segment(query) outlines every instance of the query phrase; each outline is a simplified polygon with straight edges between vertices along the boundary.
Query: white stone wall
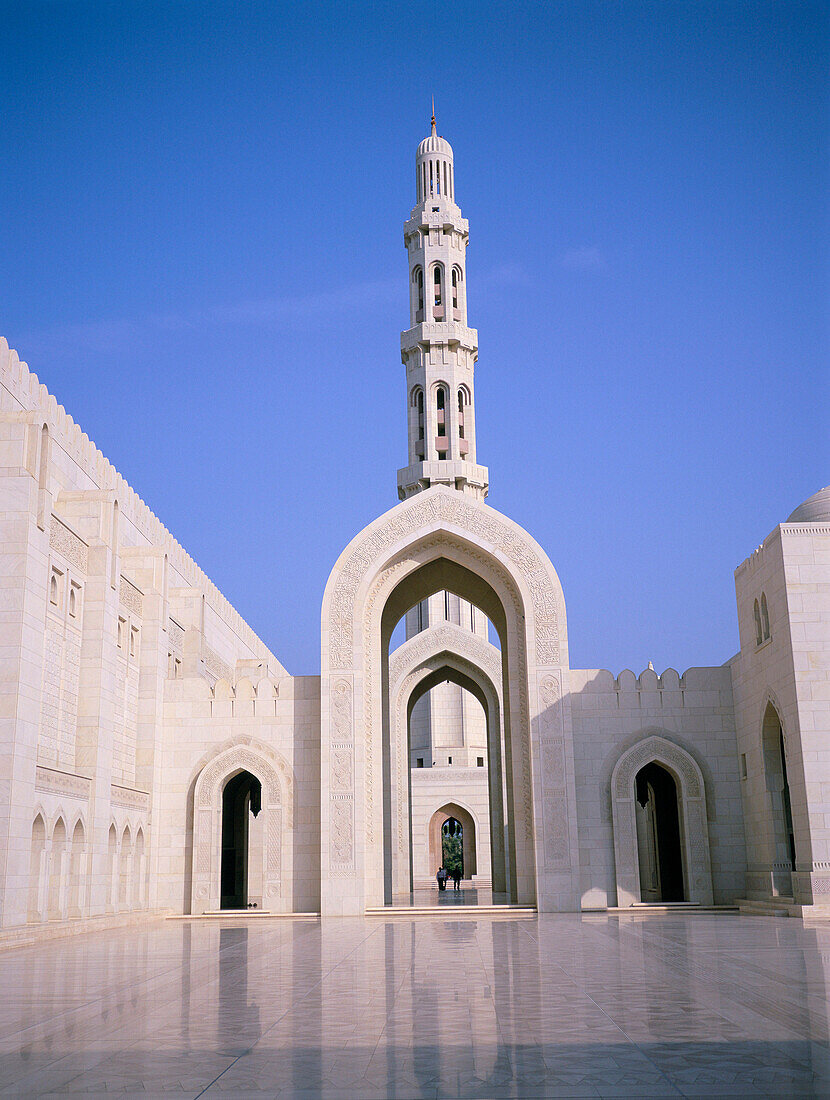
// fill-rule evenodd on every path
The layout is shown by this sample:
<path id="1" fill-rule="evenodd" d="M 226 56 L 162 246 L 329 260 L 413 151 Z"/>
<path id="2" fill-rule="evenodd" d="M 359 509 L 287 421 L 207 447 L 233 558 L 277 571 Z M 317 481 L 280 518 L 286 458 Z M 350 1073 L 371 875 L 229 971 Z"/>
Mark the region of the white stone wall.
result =
<path id="1" fill-rule="evenodd" d="M 638 677 L 628 670 L 616 678 L 606 670 L 569 670 L 573 728 L 583 906 L 594 909 L 617 904 L 616 874 L 611 806 L 611 774 L 622 753 L 638 741 L 655 734 L 682 747 L 698 764 L 704 777 L 714 900 L 723 904 L 743 895 L 745 858 L 742 805 L 735 739 L 730 668 L 724 667 L 689 669 L 681 679 L 671 668 L 660 676 L 648 669 Z"/>
<path id="2" fill-rule="evenodd" d="M 747 772 L 742 784 L 747 832 L 748 896 L 757 898 L 790 893 L 799 903 L 829 905 L 830 893 L 830 524 L 784 524 L 776 528 L 752 556 L 737 568 L 735 578 L 741 650 L 733 661 L 738 754 Z M 763 719 L 769 703 L 775 708 L 783 731 L 795 837 L 796 868 L 790 885 L 786 862 L 774 841 L 773 817 L 779 810 L 780 793 L 768 776 L 764 758 Z M 753 605 L 764 596 L 769 618 L 769 637 L 757 638 Z"/>
<path id="3" fill-rule="evenodd" d="M 196 677 L 208 689 L 226 669 L 233 678 L 249 666 L 280 677 L 285 669 L 46 390 L 2 341 L 0 347 L 0 605 L 0 805 L 0 926 L 9 927 L 32 921 L 125 912 L 158 904 L 157 849 L 153 827 L 167 778 L 161 766 L 163 694 L 167 675 Z"/>
<path id="4" fill-rule="evenodd" d="M 212 691 L 205 679 L 195 678 L 167 681 L 164 700 L 164 745 L 161 764 L 165 779 L 158 802 L 158 863 L 156 873 L 157 906 L 187 913 L 191 908 L 194 785 L 202 769 L 218 751 L 238 746 L 262 746 L 284 765 L 289 781 L 285 784 L 282 820 L 282 857 L 279 895 L 265 900 L 264 908 L 273 911 L 317 911 L 319 907 L 320 873 L 320 741 L 320 677 L 285 677 L 275 682 L 265 679 L 256 684 L 242 679 L 234 688 L 222 681 Z"/>

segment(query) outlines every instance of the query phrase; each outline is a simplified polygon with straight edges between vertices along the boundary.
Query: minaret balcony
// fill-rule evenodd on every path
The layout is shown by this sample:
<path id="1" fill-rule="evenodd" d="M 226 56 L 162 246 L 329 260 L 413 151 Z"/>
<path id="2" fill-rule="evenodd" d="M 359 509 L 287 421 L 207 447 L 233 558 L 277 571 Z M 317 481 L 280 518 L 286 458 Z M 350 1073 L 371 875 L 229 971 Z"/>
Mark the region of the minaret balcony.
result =
<path id="1" fill-rule="evenodd" d="M 461 215 L 460 208 L 454 203 L 438 200 L 428 200 L 413 208 L 410 218 L 404 225 L 404 239 L 408 238 L 414 233 L 426 228 L 440 228 L 447 231 L 454 230 L 465 237 L 469 235 L 469 221 Z"/>
<path id="2" fill-rule="evenodd" d="M 475 352 L 478 348 L 478 334 L 476 329 L 468 327 L 457 321 L 433 321 L 418 323 L 411 328 L 401 333 L 401 347 L 402 353 L 408 352 L 420 345 L 439 344 L 459 345 Z"/>

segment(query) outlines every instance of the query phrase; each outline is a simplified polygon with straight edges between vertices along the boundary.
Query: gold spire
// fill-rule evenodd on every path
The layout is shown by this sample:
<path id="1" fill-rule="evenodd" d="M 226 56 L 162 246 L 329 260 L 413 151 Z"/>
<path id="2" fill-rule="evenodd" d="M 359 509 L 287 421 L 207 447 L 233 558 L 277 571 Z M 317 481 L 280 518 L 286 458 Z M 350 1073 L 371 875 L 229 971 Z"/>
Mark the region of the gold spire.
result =
<path id="1" fill-rule="evenodd" d="M 432 97 L 432 106 L 431 129 L 432 135 L 436 135 L 436 123 L 434 103 L 434 94 Z"/>

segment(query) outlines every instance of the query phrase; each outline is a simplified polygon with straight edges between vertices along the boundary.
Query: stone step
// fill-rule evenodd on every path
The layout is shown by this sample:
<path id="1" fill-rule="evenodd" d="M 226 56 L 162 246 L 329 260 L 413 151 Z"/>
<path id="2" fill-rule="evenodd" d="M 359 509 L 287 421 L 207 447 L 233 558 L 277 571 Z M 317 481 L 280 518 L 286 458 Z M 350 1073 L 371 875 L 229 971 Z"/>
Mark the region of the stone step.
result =
<path id="1" fill-rule="evenodd" d="M 536 907 L 503 905 L 436 905 L 434 906 L 389 906 L 366 908 L 365 916 L 376 917 L 432 918 L 441 919 L 479 919 L 487 917 L 534 918 L 538 915 Z"/>
<path id="2" fill-rule="evenodd" d="M 758 915 L 776 917 L 797 917 L 801 915 L 801 906 L 796 905 L 794 899 L 789 897 L 781 897 L 770 899 L 738 899 L 736 903 L 742 915 Z"/>
<path id="3" fill-rule="evenodd" d="M 674 915 L 682 915 L 739 913 L 738 905 L 702 905 L 698 903 L 636 903 L 627 907 L 610 907 L 600 910 L 583 910 L 585 914 L 594 912 L 628 916 Z"/>

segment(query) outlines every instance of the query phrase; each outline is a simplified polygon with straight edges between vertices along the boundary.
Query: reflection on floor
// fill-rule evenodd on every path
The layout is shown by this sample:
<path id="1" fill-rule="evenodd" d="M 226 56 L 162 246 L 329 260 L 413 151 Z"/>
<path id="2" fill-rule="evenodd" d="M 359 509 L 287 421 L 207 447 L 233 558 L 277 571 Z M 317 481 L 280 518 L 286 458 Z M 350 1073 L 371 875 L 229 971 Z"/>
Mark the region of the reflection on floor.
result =
<path id="1" fill-rule="evenodd" d="M 0 1093 L 16 1096 L 95 1094 L 257 1097 L 383 1098 L 613 1096 L 830 1096 L 828 1017 L 830 925 L 808 927 L 799 921 L 726 915 L 671 915 L 626 922 L 606 915 L 456 920 L 448 911 L 447 919 L 336 919 L 320 922 L 162 922 L 11 950 L 0 955 Z"/>
<path id="2" fill-rule="evenodd" d="M 431 907 L 485 906 L 510 904 L 508 894 L 494 892 L 489 888 L 474 887 L 466 884 L 459 890 L 454 890 L 451 880 L 446 889 L 442 892 L 437 888 L 419 888 L 407 894 L 393 895 L 392 906 Z"/>

